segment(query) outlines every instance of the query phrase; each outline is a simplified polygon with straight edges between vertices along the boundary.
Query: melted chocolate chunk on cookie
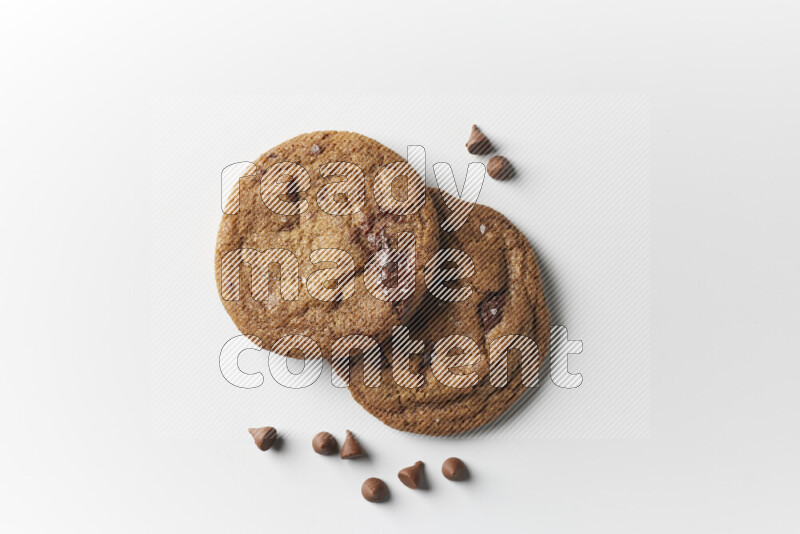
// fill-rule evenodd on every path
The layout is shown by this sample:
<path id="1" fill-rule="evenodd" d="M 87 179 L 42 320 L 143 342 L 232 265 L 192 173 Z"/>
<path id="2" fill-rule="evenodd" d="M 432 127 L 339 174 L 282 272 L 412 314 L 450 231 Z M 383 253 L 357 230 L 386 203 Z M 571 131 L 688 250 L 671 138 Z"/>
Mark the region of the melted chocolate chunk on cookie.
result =
<path id="1" fill-rule="evenodd" d="M 421 373 L 425 369 L 431 366 L 435 342 L 433 341 L 426 341 L 423 352 L 412 357 L 411 370 L 416 373 Z"/>
<path id="2" fill-rule="evenodd" d="M 369 215 L 369 216 L 353 228 L 352 228 L 348 237 L 348 242 L 355 244 L 365 240 L 374 248 L 379 249 L 382 247 L 376 245 L 377 239 L 375 235 L 376 233 L 374 229 L 376 223 L 376 219 L 374 215 Z"/>
<path id="3" fill-rule="evenodd" d="M 480 303 L 478 311 L 482 326 L 485 332 L 488 332 L 496 326 L 501 321 L 502 315 L 506 300 L 506 291 L 489 292 Z"/>
<path id="4" fill-rule="evenodd" d="M 289 184 L 286 195 L 288 202 L 293 203 L 297 203 L 300 199 L 300 194 L 299 187 L 296 180 L 292 180 Z"/>
<path id="5" fill-rule="evenodd" d="M 382 266 L 383 275 L 383 279 L 382 283 L 384 287 L 392 289 L 398 287 L 399 281 L 399 272 L 398 265 L 396 261 L 390 261 Z"/>
<path id="6" fill-rule="evenodd" d="M 422 361 L 421 362 L 422 368 L 429 367 L 431 364 L 435 345 L 435 341 L 427 341 L 425 344 L 425 349 L 421 356 Z"/>
<path id="7" fill-rule="evenodd" d="M 292 231 L 298 223 L 298 218 L 296 217 L 286 216 L 284 222 L 283 220 L 281 224 L 278 229 L 279 232 L 285 232 Z"/>
<path id="8" fill-rule="evenodd" d="M 386 228 L 382 227 L 379 231 L 373 232 L 367 234 L 367 241 L 377 250 L 388 249 L 390 240 L 386 232 Z"/>

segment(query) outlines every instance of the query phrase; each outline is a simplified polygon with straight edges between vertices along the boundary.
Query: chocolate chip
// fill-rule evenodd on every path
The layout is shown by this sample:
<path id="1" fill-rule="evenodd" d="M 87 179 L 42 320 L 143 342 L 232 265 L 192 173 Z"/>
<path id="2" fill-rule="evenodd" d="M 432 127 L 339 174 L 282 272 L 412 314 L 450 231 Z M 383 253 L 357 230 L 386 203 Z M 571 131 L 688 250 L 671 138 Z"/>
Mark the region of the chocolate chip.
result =
<path id="1" fill-rule="evenodd" d="M 385 249 L 389 248 L 389 237 L 386 232 L 386 228 L 382 227 L 381 229 L 376 232 L 370 233 L 367 236 L 367 240 L 372 246 L 378 250 Z"/>
<path id="2" fill-rule="evenodd" d="M 442 466 L 442 472 L 445 477 L 450 480 L 457 481 L 464 480 L 467 476 L 467 468 L 463 461 L 454 457 L 446 459 Z"/>
<path id="3" fill-rule="evenodd" d="M 432 362 L 432 358 L 435 345 L 434 341 L 426 341 L 425 343 L 423 352 L 419 354 L 418 358 L 414 358 L 418 361 L 417 366 L 412 363 L 411 367 L 415 373 L 420 373 L 426 368 L 430 366 Z"/>
<path id="4" fill-rule="evenodd" d="M 398 477 L 404 485 L 412 489 L 419 489 L 423 466 L 423 462 L 417 461 L 414 465 L 401 469 L 398 473 Z"/>
<path id="5" fill-rule="evenodd" d="M 260 450 L 265 451 L 271 448 L 277 437 L 277 433 L 274 427 L 262 427 L 260 428 L 249 428 L 248 431 L 252 436 L 256 445 Z"/>
<path id="6" fill-rule="evenodd" d="M 392 261 L 388 262 L 382 266 L 383 275 L 383 279 L 382 283 L 384 287 L 392 289 L 397 287 L 399 282 L 399 275 L 398 262 Z"/>
<path id="7" fill-rule="evenodd" d="M 338 445 L 335 438 L 329 432 L 320 432 L 313 437 L 312 446 L 315 452 L 324 455 L 329 455 L 333 454 L 337 451 Z"/>
<path id="8" fill-rule="evenodd" d="M 484 331 L 488 332 L 500 322 L 506 301 L 506 294 L 504 290 L 499 292 L 489 292 L 479 304 L 479 315 Z"/>
<path id="9" fill-rule="evenodd" d="M 342 445 L 340 457 L 343 459 L 354 459 L 364 456 L 364 452 L 359 443 L 353 435 L 351 431 L 347 429 L 345 442 Z"/>
<path id="10" fill-rule="evenodd" d="M 320 154 L 325 150 L 322 147 L 315 143 L 316 144 L 313 144 L 310 150 L 310 153 L 315 156 Z"/>
<path id="11" fill-rule="evenodd" d="M 384 481 L 378 478 L 372 478 L 365 480 L 361 489 L 362 495 L 367 501 L 375 503 L 381 502 L 387 499 L 389 494 L 388 488 Z"/>
<path id="12" fill-rule="evenodd" d="M 289 202 L 293 203 L 297 203 L 300 199 L 300 194 L 299 187 L 296 180 L 292 180 L 287 187 L 287 191 L 286 195 Z"/>
<path id="13" fill-rule="evenodd" d="M 479 155 L 488 153 L 492 149 L 491 143 L 487 137 L 480 131 L 476 125 L 473 124 L 471 134 L 466 144 L 467 149 L 469 153 Z"/>
<path id="14" fill-rule="evenodd" d="M 435 342 L 431 341 L 426 342 L 424 353 L 423 351 L 422 355 L 422 359 L 421 364 L 423 368 L 431 366 L 433 354 L 435 346 Z"/>
<path id="15" fill-rule="evenodd" d="M 506 180 L 512 177 L 514 173 L 513 168 L 508 160 L 502 156 L 493 156 L 488 162 L 487 167 L 487 171 L 490 176 L 491 177 L 497 180 Z"/>

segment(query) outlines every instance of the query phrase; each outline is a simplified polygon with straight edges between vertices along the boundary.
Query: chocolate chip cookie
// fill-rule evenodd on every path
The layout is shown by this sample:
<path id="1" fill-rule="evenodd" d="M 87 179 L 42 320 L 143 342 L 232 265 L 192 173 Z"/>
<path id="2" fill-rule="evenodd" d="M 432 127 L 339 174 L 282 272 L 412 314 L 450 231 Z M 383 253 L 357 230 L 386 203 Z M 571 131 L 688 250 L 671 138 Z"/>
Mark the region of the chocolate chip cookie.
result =
<path id="1" fill-rule="evenodd" d="M 377 363 L 365 357 L 354 358 L 350 366 L 349 390 L 353 398 L 367 410 L 386 424 L 399 430 L 432 435 L 445 435 L 459 433 L 484 425 L 502 415 L 538 377 L 538 371 L 549 349 L 550 320 L 534 251 L 526 238 L 503 215 L 488 207 L 476 205 L 464 225 L 455 231 L 440 233 L 441 267 L 455 269 L 459 254 L 448 251 L 460 250 L 473 261 L 473 270 L 461 254 L 460 265 L 467 265 L 460 277 L 446 276 L 438 291 L 433 283 L 420 307 L 409 321 L 382 345 L 382 355 Z M 450 212 L 442 200 L 443 191 L 431 190 L 440 221 Z M 343 363 L 333 363 L 338 372 L 345 374 Z"/>
<path id="2" fill-rule="evenodd" d="M 215 266 L 218 289 L 225 309 L 241 332 L 256 338 L 262 347 L 287 356 L 308 357 L 327 356 L 337 338 L 357 334 L 383 340 L 390 334 L 392 327 L 407 320 L 419 305 L 425 292 L 421 274 L 425 263 L 438 247 L 437 215 L 422 180 L 405 159 L 380 143 L 354 132 L 322 131 L 297 136 L 263 153 L 241 180 L 226 204 L 217 238 Z"/>

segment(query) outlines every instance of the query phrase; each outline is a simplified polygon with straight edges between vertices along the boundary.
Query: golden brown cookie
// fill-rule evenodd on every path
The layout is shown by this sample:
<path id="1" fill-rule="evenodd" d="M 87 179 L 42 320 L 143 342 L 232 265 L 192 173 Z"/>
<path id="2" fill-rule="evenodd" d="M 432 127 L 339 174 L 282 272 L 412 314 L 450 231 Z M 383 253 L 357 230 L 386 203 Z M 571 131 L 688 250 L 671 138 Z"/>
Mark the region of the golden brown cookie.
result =
<path id="1" fill-rule="evenodd" d="M 384 340 L 393 327 L 409 318 L 425 294 L 421 268 L 439 244 L 436 211 L 424 187 L 424 182 L 400 155 L 370 138 L 352 132 L 324 131 L 300 135 L 265 152 L 239 182 L 239 191 L 231 195 L 220 225 L 216 249 L 215 266 L 218 289 L 225 309 L 243 334 L 257 337 L 262 347 L 289 356 L 314 357 L 313 347 L 302 354 L 290 348 L 302 344 L 302 335 L 312 339 L 326 358 L 335 340 L 354 333 Z M 382 194 L 380 207 L 375 197 Z M 405 254 L 392 255 L 400 248 Z"/>
<path id="2" fill-rule="evenodd" d="M 473 429 L 492 421 L 508 410 L 534 380 L 549 348 L 550 320 L 534 251 L 525 237 L 503 215 L 488 207 L 476 205 L 464 225 L 453 233 L 440 233 L 441 249 L 457 249 L 467 254 L 474 264 L 474 275 L 444 284 L 453 291 L 470 289 L 467 300 L 452 302 L 439 299 L 431 291 L 427 292 L 423 303 L 406 325 L 409 339 L 404 342 L 388 340 L 382 344 L 384 361 L 370 368 L 363 357 L 355 359 L 351 368 L 349 390 L 354 399 L 368 411 L 388 425 L 400 430 L 431 435 L 449 435 Z M 431 191 L 441 222 L 449 212 L 442 201 L 439 190 Z M 370 379 L 374 381 L 378 368 L 380 376 L 380 386 L 370 387 Z M 420 387 L 414 387 L 416 374 L 425 379 Z M 535 353 L 530 342 L 535 342 Z"/>

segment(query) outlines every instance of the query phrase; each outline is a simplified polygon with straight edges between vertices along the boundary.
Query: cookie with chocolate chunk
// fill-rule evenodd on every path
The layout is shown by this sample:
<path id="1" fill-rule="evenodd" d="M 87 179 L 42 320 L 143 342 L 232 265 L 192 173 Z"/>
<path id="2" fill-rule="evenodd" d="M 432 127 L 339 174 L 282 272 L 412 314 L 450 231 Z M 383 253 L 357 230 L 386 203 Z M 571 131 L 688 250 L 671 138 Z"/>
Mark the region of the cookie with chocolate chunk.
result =
<path id="1" fill-rule="evenodd" d="M 238 329 L 267 349 L 284 355 L 301 357 L 328 356 L 336 339 L 358 333 L 381 341 L 389 335 L 393 326 L 406 322 L 419 305 L 425 292 L 422 276 L 423 265 L 438 248 L 437 214 L 424 186 L 424 181 L 400 155 L 370 138 L 352 132 L 322 131 L 300 135 L 264 152 L 238 182 L 227 202 L 218 233 L 215 261 L 217 284 L 222 303 Z"/>
<path id="2" fill-rule="evenodd" d="M 440 231 L 440 248 L 463 251 L 474 263 L 474 271 L 463 270 L 456 281 L 446 281 L 441 285 L 450 290 L 449 295 L 463 300 L 442 299 L 448 292 L 430 290 L 420 307 L 406 324 L 405 334 L 382 343 L 384 361 L 377 367 L 363 357 L 354 360 L 350 368 L 348 388 L 353 398 L 369 412 L 391 427 L 405 431 L 435 435 L 446 435 L 464 432 L 488 423 L 507 411 L 528 387 L 535 384 L 538 371 L 549 349 L 550 320 L 535 253 L 525 236 L 501 214 L 487 206 L 475 205 L 464 225 L 453 232 Z M 443 191 L 431 190 L 440 221 L 451 211 L 442 200 Z M 455 269 L 460 265 L 454 253 L 443 253 L 441 267 Z"/>

